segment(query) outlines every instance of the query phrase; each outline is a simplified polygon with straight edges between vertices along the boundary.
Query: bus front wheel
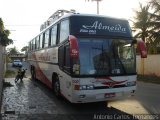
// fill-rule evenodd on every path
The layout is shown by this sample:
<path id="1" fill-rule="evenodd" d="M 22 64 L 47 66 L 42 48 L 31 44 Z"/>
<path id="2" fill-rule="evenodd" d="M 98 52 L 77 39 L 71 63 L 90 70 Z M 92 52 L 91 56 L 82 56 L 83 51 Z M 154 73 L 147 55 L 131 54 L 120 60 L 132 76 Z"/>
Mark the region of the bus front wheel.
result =
<path id="1" fill-rule="evenodd" d="M 31 76 L 32 80 L 36 80 L 36 76 L 35 69 L 32 65 L 31 70 Z"/>
<path id="2" fill-rule="evenodd" d="M 60 83 L 57 76 L 56 76 L 54 80 L 53 81 L 53 90 L 56 96 L 59 97 L 60 97 Z"/>

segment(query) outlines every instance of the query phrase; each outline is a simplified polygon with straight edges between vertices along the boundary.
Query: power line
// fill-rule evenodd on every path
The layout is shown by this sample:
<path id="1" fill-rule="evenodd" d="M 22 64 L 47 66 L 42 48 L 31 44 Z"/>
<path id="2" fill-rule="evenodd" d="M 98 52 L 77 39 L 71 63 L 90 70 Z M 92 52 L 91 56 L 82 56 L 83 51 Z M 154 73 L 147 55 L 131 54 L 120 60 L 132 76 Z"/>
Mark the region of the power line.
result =
<path id="1" fill-rule="evenodd" d="M 15 30 L 8 30 L 11 31 L 17 31 Z"/>
<path id="2" fill-rule="evenodd" d="M 27 25 L 28 24 L 23 24 L 19 25 L 21 24 L 17 25 L 19 24 L 9 25 L 10 24 L 6 25 L 3 26 L 12 26 L 17 27 L 15 26 L 20 27 L 24 27 L 27 26 L 26 27 L 30 26 L 28 27 L 32 26 L 31 27 L 35 26 L 39 26 L 41 25 L 35 24 L 31 25 L 33 24 L 29 25 L 30 24 Z"/>
<path id="3" fill-rule="evenodd" d="M 91 0 L 93 2 L 94 1 L 98 2 L 97 3 L 97 14 L 99 14 L 99 2 L 103 1 L 101 0 Z M 87 0 L 89 3 L 90 0 Z M 86 0 L 85 0 L 85 1 L 86 1 Z"/>

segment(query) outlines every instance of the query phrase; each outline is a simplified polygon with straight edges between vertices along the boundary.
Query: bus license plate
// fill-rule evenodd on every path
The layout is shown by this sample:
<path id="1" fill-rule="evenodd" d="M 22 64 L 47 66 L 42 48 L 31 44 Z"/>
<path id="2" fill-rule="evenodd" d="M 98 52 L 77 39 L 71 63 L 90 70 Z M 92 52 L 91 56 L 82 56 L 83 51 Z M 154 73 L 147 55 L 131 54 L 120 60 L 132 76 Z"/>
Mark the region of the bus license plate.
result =
<path id="1" fill-rule="evenodd" d="M 104 97 L 105 95 L 105 98 L 110 98 L 115 97 L 115 93 L 105 93 Z"/>

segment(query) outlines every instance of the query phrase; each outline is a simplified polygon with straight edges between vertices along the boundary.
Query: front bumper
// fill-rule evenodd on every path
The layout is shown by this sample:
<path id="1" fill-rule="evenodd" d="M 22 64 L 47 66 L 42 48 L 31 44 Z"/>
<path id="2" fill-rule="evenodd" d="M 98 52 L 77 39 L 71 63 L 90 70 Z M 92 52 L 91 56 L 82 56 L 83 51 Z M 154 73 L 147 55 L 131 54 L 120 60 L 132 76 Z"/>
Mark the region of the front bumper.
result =
<path id="1" fill-rule="evenodd" d="M 119 99 L 130 96 L 134 95 L 136 88 L 136 86 L 131 86 L 133 87 L 128 87 L 115 89 L 111 89 L 97 90 L 84 90 L 76 91 L 73 93 L 71 102 L 74 103 L 80 103 L 95 102 L 103 101 L 112 100 Z"/>

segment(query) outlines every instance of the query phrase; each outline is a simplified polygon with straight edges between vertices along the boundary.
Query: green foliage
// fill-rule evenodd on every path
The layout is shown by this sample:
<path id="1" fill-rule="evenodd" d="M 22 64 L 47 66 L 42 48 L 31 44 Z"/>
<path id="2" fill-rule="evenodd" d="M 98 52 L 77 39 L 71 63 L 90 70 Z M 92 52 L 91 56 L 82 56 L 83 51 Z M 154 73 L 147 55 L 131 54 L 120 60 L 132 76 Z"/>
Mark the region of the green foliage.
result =
<path id="1" fill-rule="evenodd" d="M 16 73 L 16 72 L 11 70 L 7 70 L 5 73 L 5 78 L 14 77 L 15 77 Z"/>
<path id="2" fill-rule="evenodd" d="M 136 13 L 133 22 L 133 27 L 136 31 L 135 38 L 140 38 L 145 41 L 147 45 L 148 53 L 153 54 L 157 54 L 159 51 L 157 45 L 160 44 L 160 3 L 156 0 L 152 0 L 145 6 L 143 6 L 140 2 L 140 9 L 134 12 Z"/>
<path id="3" fill-rule="evenodd" d="M 28 46 L 24 46 L 21 50 L 21 52 L 27 52 L 28 50 Z"/>
<path id="4" fill-rule="evenodd" d="M 2 19 L 0 17 L 0 32 L 1 34 L 4 30 L 4 25 Z"/>
<path id="5" fill-rule="evenodd" d="M 10 57 L 7 55 L 6 56 L 6 62 L 7 64 L 11 62 L 12 61 Z"/>
<path id="6" fill-rule="evenodd" d="M 153 83 L 160 84 L 160 77 L 159 77 L 155 75 L 138 75 L 137 78 L 138 81 L 148 82 L 149 83 Z"/>
<path id="7" fill-rule="evenodd" d="M 150 43 L 147 43 L 148 53 L 149 54 L 157 54 L 158 52 L 158 48 L 154 46 L 156 46 L 156 43 L 154 42 Z"/>
<path id="8" fill-rule="evenodd" d="M 9 87 L 13 87 L 13 85 L 9 82 L 4 82 L 3 85 L 4 88 Z"/>
<path id="9" fill-rule="evenodd" d="M 20 53 L 19 52 L 15 46 L 12 48 L 10 48 L 6 51 L 8 51 L 8 54 L 12 55 L 16 54 Z"/>
<path id="10" fill-rule="evenodd" d="M 144 6 L 140 3 L 139 6 L 140 4 L 140 10 L 135 11 L 136 15 L 134 18 L 133 28 L 139 31 L 135 36 L 136 38 L 140 38 L 144 41 L 146 41 L 146 39 L 149 35 L 149 31 L 150 33 L 149 28 L 149 24 L 148 24 L 150 21 L 150 15 L 148 11 L 149 11 L 150 5 Z"/>
<path id="11" fill-rule="evenodd" d="M 3 22 L 1 18 L 0 19 L 0 43 L 2 46 L 6 46 L 10 44 L 13 44 L 13 40 L 8 38 L 10 33 L 10 31 L 9 30 L 5 30 Z"/>

